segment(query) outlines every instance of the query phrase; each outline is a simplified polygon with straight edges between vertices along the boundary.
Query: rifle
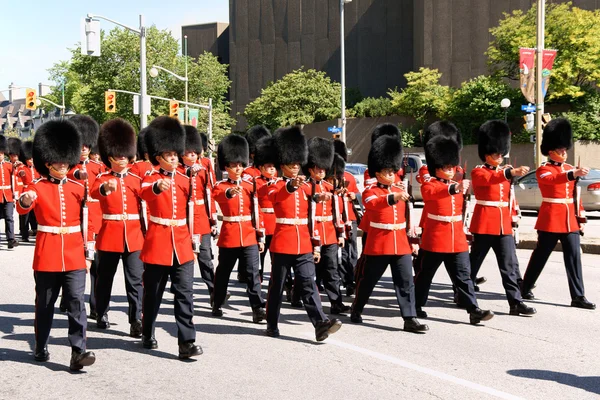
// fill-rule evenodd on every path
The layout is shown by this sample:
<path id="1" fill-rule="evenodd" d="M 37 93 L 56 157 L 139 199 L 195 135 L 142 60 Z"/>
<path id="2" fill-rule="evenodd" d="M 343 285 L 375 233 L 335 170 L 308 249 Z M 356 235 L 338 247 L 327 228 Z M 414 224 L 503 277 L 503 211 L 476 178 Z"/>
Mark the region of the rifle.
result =
<path id="1" fill-rule="evenodd" d="M 192 167 L 188 167 L 188 173 L 190 181 L 187 206 L 187 215 L 189 231 L 191 236 L 193 252 L 196 253 L 200 253 L 200 246 L 201 240 L 199 234 L 194 234 L 195 204 L 195 197 L 194 195 L 196 182 L 195 181 L 196 177 L 192 169 Z"/>
<path id="2" fill-rule="evenodd" d="M 516 202 L 516 196 L 514 187 L 518 178 L 513 176 L 511 180 L 510 190 L 509 195 L 509 211 L 511 218 L 511 223 L 515 244 L 517 246 L 520 241 L 519 236 L 519 224 L 521 217 L 521 211 Z M 513 217 L 513 209 L 517 211 L 517 215 Z M 513 164 L 516 165 L 516 157 Z"/>
<path id="3" fill-rule="evenodd" d="M 471 199 L 471 188 L 463 193 L 463 205 L 462 209 L 463 225 L 465 234 L 468 241 L 470 244 L 472 241 L 472 236 L 469 231 L 469 229 L 471 214 L 469 211 L 469 206 Z M 468 179 L 467 162 L 465 161 L 463 173 L 463 180 Z"/>
<path id="4" fill-rule="evenodd" d="M 82 204 L 82 214 L 81 218 L 83 239 L 84 245 L 84 250 L 86 259 L 92 261 L 95 257 L 95 241 L 88 241 L 89 221 L 89 210 L 87 204 L 89 193 L 89 182 L 87 172 L 84 164 L 83 168 L 85 173 L 84 186 L 84 194 Z"/>
<path id="5" fill-rule="evenodd" d="M 210 168 L 212 168 L 212 160 L 209 165 L 209 167 L 206 171 L 207 175 L 206 184 L 204 188 L 205 192 L 205 205 L 211 228 L 211 235 L 216 238 L 219 234 L 217 227 L 217 221 L 216 212 L 214 215 L 212 212 L 211 188 L 214 187 L 213 177 Z M 213 232 L 212 227 L 216 227 Z"/>
<path id="6" fill-rule="evenodd" d="M 316 186 L 315 181 L 311 178 L 311 195 L 309 201 L 309 205 L 308 222 L 312 245 L 316 252 L 320 252 L 320 248 L 321 244 L 320 237 L 318 233 L 315 229 L 315 219 L 316 207 L 315 198 Z"/>
<path id="7" fill-rule="evenodd" d="M 587 218 L 583 215 L 582 215 L 580 210 L 581 206 L 581 188 L 578 184 L 581 177 L 576 177 L 575 179 L 573 196 L 575 207 L 575 213 L 578 225 L 580 229 L 579 232 L 582 237 L 585 234 L 581 228 L 581 224 L 587 223 Z M 581 168 L 580 167 L 580 158 L 579 156 L 578 161 L 577 169 Z"/>
<path id="8" fill-rule="evenodd" d="M 405 189 L 409 196 L 405 206 L 405 211 L 406 231 L 409 243 L 412 244 L 419 244 L 420 242 L 418 235 L 416 233 L 412 217 L 414 209 L 414 202 L 412 181 L 413 177 L 413 171 L 411 167 L 410 177 L 405 173 L 403 181 Z M 405 169 L 409 166 L 408 161 L 408 156 L 406 156 L 404 163 Z"/>
<path id="9" fill-rule="evenodd" d="M 258 243 L 264 243 L 265 239 L 265 230 L 260 228 L 259 213 L 259 207 L 256 181 L 256 177 L 252 177 L 253 189 L 251 193 L 251 205 L 252 209 L 251 212 L 251 216 L 252 224 L 256 232 Z"/>

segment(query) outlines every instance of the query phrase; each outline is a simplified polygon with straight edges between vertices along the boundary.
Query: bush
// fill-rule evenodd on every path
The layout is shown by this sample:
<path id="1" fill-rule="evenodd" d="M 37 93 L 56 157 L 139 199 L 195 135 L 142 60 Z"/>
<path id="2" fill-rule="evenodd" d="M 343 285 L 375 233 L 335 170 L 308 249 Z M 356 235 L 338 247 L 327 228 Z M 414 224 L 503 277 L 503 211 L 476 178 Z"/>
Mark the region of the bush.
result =
<path id="1" fill-rule="evenodd" d="M 388 98 L 383 97 L 375 98 L 369 97 L 364 99 L 358 103 L 353 107 L 352 111 L 355 117 L 380 117 L 385 116 L 392 115 L 393 111 L 391 100 Z"/>
<path id="2" fill-rule="evenodd" d="M 407 127 L 401 126 L 397 127 L 399 128 L 401 134 L 402 144 L 403 148 L 407 148 L 412 147 L 415 145 L 416 138 L 418 135 L 418 128 L 414 126 Z"/>

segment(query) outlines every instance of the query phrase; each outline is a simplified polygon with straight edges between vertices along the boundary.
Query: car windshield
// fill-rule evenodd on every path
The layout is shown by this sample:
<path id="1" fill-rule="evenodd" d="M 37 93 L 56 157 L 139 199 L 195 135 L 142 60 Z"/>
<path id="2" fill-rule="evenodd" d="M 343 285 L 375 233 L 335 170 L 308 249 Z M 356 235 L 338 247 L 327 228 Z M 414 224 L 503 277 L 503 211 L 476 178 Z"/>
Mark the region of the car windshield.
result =
<path id="1" fill-rule="evenodd" d="M 364 165 L 354 164 L 350 164 L 352 165 L 346 165 L 346 171 L 352 174 L 353 175 L 363 175 L 365 170 L 368 168 Z"/>
<path id="2" fill-rule="evenodd" d="M 583 180 L 600 180 L 600 170 L 598 169 L 591 169 L 589 173 L 589 174 L 584 177 L 580 178 Z"/>

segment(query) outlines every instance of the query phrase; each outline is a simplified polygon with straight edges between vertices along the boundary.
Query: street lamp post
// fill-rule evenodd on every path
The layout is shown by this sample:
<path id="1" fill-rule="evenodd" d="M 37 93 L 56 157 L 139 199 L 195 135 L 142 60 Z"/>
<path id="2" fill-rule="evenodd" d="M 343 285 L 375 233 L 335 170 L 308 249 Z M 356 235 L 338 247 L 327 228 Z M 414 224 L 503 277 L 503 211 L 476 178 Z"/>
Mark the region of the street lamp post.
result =
<path id="1" fill-rule="evenodd" d="M 505 123 L 508 123 L 507 118 L 508 112 L 509 106 L 510 108 L 511 103 L 510 99 L 506 98 L 502 98 L 500 105 L 504 110 L 504 119 Z M 509 163 L 509 158 L 510 156 L 508 152 L 504 157 L 504 163 L 507 164 Z"/>
<path id="2" fill-rule="evenodd" d="M 345 105 L 346 101 L 345 96 L 345 41 L 344 18 L 344 12 L 345 4 L 349 3 L 353 0 L 340 0 L 340 39 L 341 77 L 341 115 L 342 129 L 341 140 L 346 143 L 346 114 Z"/>
<path id="3" fill-rule="evenodd" d="M 150 76 L 154 78 L 158 76 L 158 70 L 162 70 L 162 71 L 166 72 L 174 77 L 179 80 L 185 82 L 185 106 L 184 123 L 188 123 L 189 116 L 188 101 L 188 83 L 189 81 L 187 73 L 187 58 L 186 63 L 185 76 L 183 77 L 169 70 L 157 65 L 153 65 L 149 72 Z"/>

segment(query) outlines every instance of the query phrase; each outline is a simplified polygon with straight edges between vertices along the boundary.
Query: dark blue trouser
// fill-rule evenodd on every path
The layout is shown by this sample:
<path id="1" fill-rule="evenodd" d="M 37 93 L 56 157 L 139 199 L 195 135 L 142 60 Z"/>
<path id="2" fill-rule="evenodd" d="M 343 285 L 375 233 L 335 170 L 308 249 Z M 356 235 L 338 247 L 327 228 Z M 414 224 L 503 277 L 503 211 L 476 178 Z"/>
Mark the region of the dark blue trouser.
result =
<path id="1" fill-rule="evenodd" d="M 4 218 L 5 222 L 5 232 L 7 241 L 13 240 L 15 239 L 14 232 L 14 203 L 12 202 L 5 201 L 0 204 L 0 218 Z"/>
<path id="2" fill-rule="evenodd" d="M 256 309 L 264 306 L 264 301 L 262 296 L 261 285 L 259 274 L 259 265 L 260 263 L 258 245 L 251 245 L 251 246 L 232 248 L 220 248 L 219 253 L 219 263 L 216 269 L 215 275 L 214 304 L 215 309 L 221 306 L 225 302 L 230 275 L 237 261 L 238 261 L 238 268 L 244 268 L 243 278 L 246 282 L 247 287 L 246 291 L 252 308 Z"/>

